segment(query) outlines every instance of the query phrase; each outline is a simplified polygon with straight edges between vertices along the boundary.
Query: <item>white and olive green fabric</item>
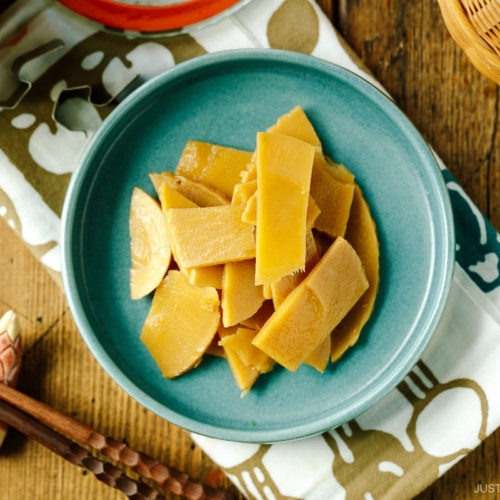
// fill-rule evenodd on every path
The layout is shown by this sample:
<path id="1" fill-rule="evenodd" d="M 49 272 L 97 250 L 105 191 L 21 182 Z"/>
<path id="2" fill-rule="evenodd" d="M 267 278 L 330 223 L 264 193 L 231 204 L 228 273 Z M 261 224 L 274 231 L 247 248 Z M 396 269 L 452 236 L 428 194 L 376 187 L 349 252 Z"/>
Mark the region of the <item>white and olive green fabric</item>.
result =
<path id="1" fill-rule="evenodd" d="M 141 38 L 129 33 L 113 33 L 96 23 L 79 17 L 53 0 L 18 0 L 0 19 L 0 214 L 60 283 L 60 241 L 61 211 L 67 185 L 83 148 L 104 119 L 130 89 L 186 59 L 221 50 L 256 47 L 295 50 L 331 61 L 362 75 L 380 88 L 332 27 L 315 3 L 308 0 L 255 0 L 216 25 L 174 37 Z M 450 296 L 438 330 L 419 363 L 398 387 L 380 403 L 347 425 L 318 436 L 294 442 L 271 445 L 231 443 L 198 436 L 192 436 L 250 500 L 294 499 L 320 500 L 347 499 L 409 499 L 435 480 L 500 425 L 500 400 L 497 396 L 500 372 L 500 309 L 499 236 L 445 167 L 441 164 L 453 206 L 457 239 L 455 273 Z"/>

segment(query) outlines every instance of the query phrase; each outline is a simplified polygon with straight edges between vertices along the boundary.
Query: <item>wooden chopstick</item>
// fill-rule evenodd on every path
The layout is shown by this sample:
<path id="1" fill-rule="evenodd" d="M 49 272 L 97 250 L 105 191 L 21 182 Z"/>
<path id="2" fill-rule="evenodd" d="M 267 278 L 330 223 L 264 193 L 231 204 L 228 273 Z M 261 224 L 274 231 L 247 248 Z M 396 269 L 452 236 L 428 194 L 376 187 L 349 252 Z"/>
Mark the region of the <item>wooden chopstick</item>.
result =
<path id="1" fill-rule="evenodd" d="M 71 463 L 92 472 L 98 480 L 122 492 L 131 500 L 166 500 L 162 493 L 146 484 L 128 477 L 122 470 L 111 464 L 94 457 L 89 451 L 48 427 L 32 417 L 4 401 L 0 400 L 0 420 L 10 425 Z"/>
<path id="2" fill-rule="evenodd" d="M 57 410 L 22 393 L 13 388 L 0 383 L 0 419 L 76 465 L 82 466 L 93 472 L 98 479 L 118 489 L 134 500 L 159 500 L 165 498 L 160 492 L 142 482 L 131 479 L 120 469 L 91 455 L 83 446 L 88 446 L 92 449 L 117 462 L 129 467 L 143 479 L 153 482 L 162 489 L 191 500 L 231 500 L 230 496 L 225 492 L 194 481 L 185 473 L 173 468 L 165 466 L 149 455 L 133 450 L 125 444 L 103 435 L 82 423 L 62 413 Z"/>

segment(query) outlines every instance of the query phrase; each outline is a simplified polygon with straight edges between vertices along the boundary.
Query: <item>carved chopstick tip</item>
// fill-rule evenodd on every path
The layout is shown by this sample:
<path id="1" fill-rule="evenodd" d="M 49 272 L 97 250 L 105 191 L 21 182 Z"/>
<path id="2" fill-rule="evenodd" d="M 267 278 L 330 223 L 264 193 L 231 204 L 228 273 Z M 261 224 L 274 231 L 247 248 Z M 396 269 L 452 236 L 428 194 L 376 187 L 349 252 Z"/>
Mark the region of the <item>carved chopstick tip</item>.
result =
<path id="1" fill-rule="evenodd" d="M 14 311 L 10 310 L 5 313 L 0 319 L 0 334 L 7 333 L 8 336 L 11 342 L 14 343 L 18 337 L 21 331 L 19 319 L 18 315 Z"/>

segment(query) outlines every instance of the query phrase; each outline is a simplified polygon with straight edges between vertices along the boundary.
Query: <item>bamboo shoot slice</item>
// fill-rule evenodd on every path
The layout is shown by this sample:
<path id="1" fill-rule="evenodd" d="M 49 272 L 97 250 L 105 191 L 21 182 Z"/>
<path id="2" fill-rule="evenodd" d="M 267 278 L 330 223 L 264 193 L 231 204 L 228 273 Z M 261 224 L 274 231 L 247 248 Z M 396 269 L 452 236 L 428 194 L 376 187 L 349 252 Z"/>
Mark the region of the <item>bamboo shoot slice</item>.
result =
<path id="1" fill-rule="evenodd" d="M 282 277 L 305 268 L 305 239 L 307 210 L 312 167 L 315 150 L 311 145 L 289 136 L 267 133 L 257 133 L 257 182 L 258 186 L 256 240 L 256 284 L 269 284 L 279 281 Z"/>
<path id="2" fill-rule="evenodd" d="M 159 186 L 158 192 L 161 206 L 163 212 L 166 217 L 168 209 L 173 208 L 195 208 L 198 206 L 179 192 L 171 187 L 168 183 L 162 182 Z"/>
<path id="3" fill-rule="evenodd" d="M 201 183 L 179 175 L 175 175 L 170 172 L 164 172 L 160 173 L 150 173 L 150 178 L 159 196 L 159 190 L 162 183 L 166 183 L 185 197 L 200 207 L 206 207 L 228 205 L 231 201 L 226 195 L 212 188 Z"/>
<path id="4" fill-rule="evenodd" d="M 321 344 L 306 358 L 305 363 L 311 366 L 317 370 L 323 374 L 330 359 L 331 353 L 331 336 L 327 335 Z"/>
<path id="5" fill-rule="evenodd" d="M 226 327 L 232 326 L 253 316 L 260 308 L 264 300 L 263 289 L 262 285 L 255 285 L 255 259 L 236 262 L 225 263 L 222 281 L 222 299 L 221 303 L 223 314 L 223 325 Z"/>
<path id="6" fill-rule="evenodd" d="M 329 157 L 325 155 L 324 159 L 329 168 L 328 167 L 328 172 L 340 182 L 348 184 L 353 184 L 355 181 L 355 176 L 343 165 L 335 162 Z"/>
<path id="7" fill-rule="evenodd" d="M 213 187 L 227 196 L 231 198 L 236 184 L 240 182 L 240 172 L 245 170 L 252 157 L 253 153 L 200 141 L 188 141 L 181 155 L 176 169 L 176 173 Z"/>
<path id="8" fill-rule="evenodd" d="M 155 289 L 164 277 L 171 260 L 171 253 L 166 223 L 159 204 L 141 189 L 135 188 L 132 195 L 129 223 L 131 252 L 130 284 L 131 298 L 135 300 L 143 297 Z"/>
<path id="9" fill-rule="evenodd" d="M 261 373 L 267 373 L 274 367 L 274 361 L 269 356 L 256 347 L 251 343 L 257 332 L 254 330 L 247 328 L 239 327 L 235 334 L 226 336 L 221 340 L 219 342 L 219 346 L 228 347 L 236 352 L 243 363 L 247 366 L 252 366 L 257 369 Z"/>
<path id="10" fill-rule="evenodd" d="M 257 187 L 257 180 L 253 180 L 248 182 L 241 182 L 237 184 L 234 189 L 232 199 L 230 203 L 245 206 L 250 198 L 255 194 Z"/>
<path id="11" fill-rule="evenodd" d="M 303 141 L 315 147 L 318 152 L 321 152 L 321 142 L 307 116 L 304 111 L 300 106 L 295 106 L 291 111 L 279 118 L 277 122 L 267 130 L 267 132 L 287 135 Z"/>
<path id="12" fill-rule="evenodd" d="M 290 293 L 253 340 L 253 344 L 259 348 L 290 371 L 295 371 L 334 329 L 369 286 L 361 261 L 352 247 L 347 241 L 339 236 L 327 252 L 302 283 Z"/>
<path id="13" fill-rule="evenodd" d="M 326 160 L 316 154 L 312 171 L 311 184 L 311 195 L 314 199 L 321 212 L 316 219 L 314 225 L 315 228 L 331 237 L 344 236 L 347 224 L 354 191 L 354 184 L 349 184 L 340 181 L 329 171 L 329 167 Z"/>
<path id="14" fill-rule="evenodd" d="M 259 310 L 251 317 L 245 320 L 241 321 L 241 325 L 256 330 L 260 330 L 262 327 L 268 320 L 274 312 L 274 308 L 272 300 L 265 300 Z"/>
<path id="15" fill-rule="evenodd" d="M 332 361 L 338 360 L 344 352 L 358 340 L 361 330 L 371 316 L 374 306 L 379 284 L 379 244 L 376 232 L 376 227 L 368 205 L 364 198 L 360 188 L 356 186 L 349 220 L 346 233 L 346 238 L 360 256 L 369 283 L 369 287 L 347 315 L 332 332 L 332 348 L 331 355 Z"/>
<path id="16" fill-rule="evenodd" d="M 194 284 L 198 286 L 209 286 L 218 289 L 222 289 L 222 279 L 224 268 L 224 264 L 219 264 L 219 265 L 191 268 L 186 271 L 188 275 L 190 283 Z"/>
<path id="17" fill-rule="evenodd" d="M 155 293 L 150 310 L 141 333 L 141 339 L 148 349 L 166 378 L 174 378 L 187 371 L 199 363 L 203 354 L 210 344 L 216 333 L 220 320 L 219 299 L 217 291 L 213 288 L 207 287 L 198 287 L 189 283 L 187 276 L 179 271 L 169 271 L 166 277 L 158 287 Z"/>
<path id="18" fill-rule="evenodd" d="M 167 224 L 173 255 L 181 269 L 209 266 L 242 260 L 250 259 L 255 257 L 255 242 L 253 234 L 253 226 L 245 223 L 241 219 L 243 207 L 236 205 L 229 205 L 216 207 L 176 209 L 169 209 L 167 217 Z"/>
<path id="19" fill-rule="evenodd" d="M 257 179 L 256 162 L 256 158 L 254 153 L 250 162 L 247 167 L 247 169 L 240 174 L 241 178 L 241 182 L 246 183 Z"/>
<path id="20" fill-rule="evenodd" d="M 311 230 L 309 230 L 306 237 L 306 261 L 305 270 L 284 277 L 278 282 L 271 285 L 271 290 L 272 298 L 275 309 L 279 307 L 290 293 L 301 283 L 318 262 L 320 260 L 320 256 L 317 245 Z"/>
<path id="21" fill-rule="evenodd" d="M 257 192 L 254 192 L 254 194 L 250 196 L 245 205 L 244 210 L 242 216 L 243 221 L 250 224 L 255 225 L 257 224 Z"/>
<path id="22" fill-rule="evenodd" d="M 250 196 L 246 203 L 244 211 L 242 215 L 242 220 L 250 224 L 257 225 L 257 191 L 251 196 Z M 319 215 L 321 211 L 315 202 L 313 198 L 309 195 L 307 208 L 306 221 L 306 228 L 309 229 L 313 228 L 316 219 Z"/>
<path id="23" fill-rule="evenodd" d="M 243 391 L 241 396 L 243 396 L 248 392 L 259 376 L 259 372 L 254 366 L 248 366 L 244 364 L 235 350 L 227 346 L 222 346 L 233 377 L 239 389 Z M 222 341 L 227 336 L 235 334 L 238 328 L 233 326 L 227 329 L 219 325 L 218 334 Z"/>

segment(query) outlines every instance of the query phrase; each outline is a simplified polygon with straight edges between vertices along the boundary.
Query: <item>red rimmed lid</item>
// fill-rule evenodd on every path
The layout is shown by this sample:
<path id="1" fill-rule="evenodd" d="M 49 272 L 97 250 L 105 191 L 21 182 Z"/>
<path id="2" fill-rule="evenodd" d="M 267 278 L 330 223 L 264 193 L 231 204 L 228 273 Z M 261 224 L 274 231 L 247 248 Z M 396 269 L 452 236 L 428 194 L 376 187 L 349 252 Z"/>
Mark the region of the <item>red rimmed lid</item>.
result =
<path id="1" fill-rule="evenodd" d="M 206 21 L 220 14 L 231 7 L 241 2 L 241 0 L 190 0 L 169 5 L 159 6 L 125 4 L 110 0 L 58 0 L 64 5 L 79 14 L 108 26 L 120 29 L 144 32 L 156 32 L 176 30 Z"/>

